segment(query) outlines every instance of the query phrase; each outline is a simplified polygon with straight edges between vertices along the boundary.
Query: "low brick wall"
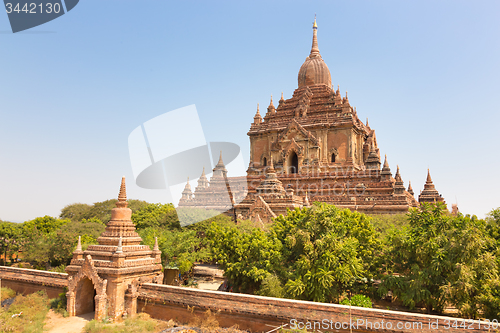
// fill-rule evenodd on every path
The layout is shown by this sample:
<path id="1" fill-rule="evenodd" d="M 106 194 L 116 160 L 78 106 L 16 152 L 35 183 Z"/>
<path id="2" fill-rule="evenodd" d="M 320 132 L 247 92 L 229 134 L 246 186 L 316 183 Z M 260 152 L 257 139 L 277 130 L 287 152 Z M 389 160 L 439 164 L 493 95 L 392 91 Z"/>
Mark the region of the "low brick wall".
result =
<path id="1" fill-rule="evenodd" d="M 492 332 L 496 330 L 488 330 L 484 322 L 470 321 L 454 318 L 394 311 L 353 307 L 331 304 L 283 299 L 223 292 L 200 290 L 196 289 L 154 284 L 144 284 L 139 288 L 138 305 L 138 311 L 147 313 L 156 318 L 166 320 L 172 319 L 181 323 L 194 322 L 197 316 L 199 321 L 208 309 L 215 314 L 220 326 L 225 327 L 236 325 L 241 329 L 250 330 L 254 332 L 266 332 L 284 324 L 300 326 L 310 324 L 311 331 L 315 328 L 322 331 L 343 332 L 371 332 L 424 332 L 428 333 L 455 332 Z"/>
<path id="2" fill-rule="evenodd" d="M 29 294 L 41 290 L 45 290 L 49 298 L 54 298 L 64 291 L 64 289 L 68 284 L 67 277 L 69 276 L 65 273 L 60 273 L 45 271 L 20 268 L 16 268 L 4 266 L 0 266 L 0 276 L 2 287 L 7 287 L 12 289 L 18 293 Z"/>

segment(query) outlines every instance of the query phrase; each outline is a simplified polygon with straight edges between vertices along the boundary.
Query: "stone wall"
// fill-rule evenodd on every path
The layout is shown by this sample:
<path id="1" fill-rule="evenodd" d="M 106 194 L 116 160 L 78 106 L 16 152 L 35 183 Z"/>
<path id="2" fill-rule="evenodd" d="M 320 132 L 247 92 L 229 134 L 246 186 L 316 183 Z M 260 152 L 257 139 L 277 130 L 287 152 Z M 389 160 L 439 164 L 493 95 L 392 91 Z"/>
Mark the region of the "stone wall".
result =
<path id="1" fill-rule="evenodd" d="M 220 326 L 225 327 L 236 325 L 241 329 L 257 332 L 265 332 L 284 324 L 300 326 L 305 325 L 316 325 L 316 329 L 324 331 L 349 332 L 352 327 L 352 332 L 423 332 L 427 333 L 456 332 L 488 332 L 483 322 L 478 330 L 479 324 L 477 320 L 473 323 L 459 319 L 456 324 L 457 328 L 453 328 L 456 318 L 383 310 L 352 307 L 330 304 L 230 293 L 152 284 L 144 284 L 139 289 L 137 311 L 145 312 L 156 318 L 166 320 L 172 319 L 181 323 L 193 322 L 196 317 L 203 317 L 208 309 L 215 314 Z"/>
<path id="2" fill-rule="evenodd" d="M 45 290 L 49 298 L 56 298 L 60 293 L 64 292 L 64 288 L 68 286 L 68 274 L 29 269 L 0 266 L 0 276 L 2 287 L 7 287 L 12 289 L 18 293 L 27 294 L 41 290 Z"/>

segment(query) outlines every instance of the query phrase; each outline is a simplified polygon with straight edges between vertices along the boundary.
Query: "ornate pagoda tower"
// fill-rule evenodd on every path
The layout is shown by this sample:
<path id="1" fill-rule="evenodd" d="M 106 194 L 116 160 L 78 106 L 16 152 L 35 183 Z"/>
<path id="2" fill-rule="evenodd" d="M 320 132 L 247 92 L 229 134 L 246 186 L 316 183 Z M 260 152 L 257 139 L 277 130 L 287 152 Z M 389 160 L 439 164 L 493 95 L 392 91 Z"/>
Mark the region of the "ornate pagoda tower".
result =
<path id="1" fill-rule="evenodd" d="M 419 203 L 427 202 L 428 203 L 432 203 L 441 202 L 445 203 L 444 199 L 439 193 L 436 189 L 434 185 L 430 175 L 430 171 L 428 170 L 427 178 L 425 183 L 424 188 L 421 192 L 418 198 Z"/>
<path id="2" fill-rule="evenodd" d="M 89 246 L 87 250 L 82 251 L 80 239 L 70 264 L 66 269 L 68 275 L 67 310 L 70 316 L 91 312 L 95 310 L 95 319 L 101 320 L 108 316 L 114 319 L 120 318 L 126 313 L 133 315 L 136 311 L 137 287 L 143 283 L 161 283 L 163 279 L 161 260 L 161 252 L 158 248 L 157 240 L 153 250 L 146 245 L 140 245 L 142 240 L 135 230 L 135 226 L 131 220 L 132 209 L 127 208 L 125 179 L 123 176 L 116 206 L 112 211 L 111 219 L 106 226 L 105 230 L 97 240 L 99 244 Z"/>
<path id="3" fill-rule="evenodd" d="M 190 201 L 181 200 L 178 206 L 216 209 L 232 216 L 236 214 L 241 219 L 250 219 L 258 221 L 270 220 L 280 214 L 286 214 L 286 208 L 304 207 L 315 201 L 324 202 L 370 214 L 389 214 L 406 213 L 410 208 L 419 206 L 410 184 L 406 188 L 399 167 L 393 177 L 386 155 L 383 165 L 374 129 L 360 120 L 346 93 L 342 95 L 339 87 L 335 90 L 331 82 L 331 74 L 319 51 L 318 40 L 318 26 L 314 19 L 311 51 L 298 71 L 298 85 L 290 99 L 281 98 L 275 107 L 272 97 L 265 113 L 260 111 L 259 103 L 248 133 L 250 141 L 250 160 L 246 177 L 214 177 L 221 163 L 214 170 L 214 175 L 208 184 L 203 178 Z M 244 200 L 232 206 L 226 202 L 217 202 L 228 189 L 223 185 L 222 178 L 234 188 L 246 181 L 248 193 Z M 424 200 L 435 194 L 429 190 L 422 192 Z M 239 199 L 242 193 L 231 194 Z"/>
<path id="4" fill-rule="evenodd" d="M 298 75 L 298 87 L 289 100 L 282 96 L 276 108 L 272 100 L 263 119 L 258 108 L 248 134 L 250 141 L 250 161 L 248 171 L 249 195 L 259 195 L 257 190 L 259 182 L 266 179 L 266 171 L 272 158 L 275 171 L 284 188 L 292 188 L 297 196 L 309 196 L 308 200 L 325 202 L 367 213 L 406 213 L 409 208 L 418 206 L 418 202 L 405 188 L 399 168 L 393 177 L 386 158 L 382 169 L 379 149 L 374 129 L 360 120 L 346 93 L 343 97 L 338 86 L 336 90 L 332 87 L 330 70 L 322 58 L 318 44 L 318 27 L 315 19 L 313 26 L 312 46 L 309 54 L 300 68 Z"/>

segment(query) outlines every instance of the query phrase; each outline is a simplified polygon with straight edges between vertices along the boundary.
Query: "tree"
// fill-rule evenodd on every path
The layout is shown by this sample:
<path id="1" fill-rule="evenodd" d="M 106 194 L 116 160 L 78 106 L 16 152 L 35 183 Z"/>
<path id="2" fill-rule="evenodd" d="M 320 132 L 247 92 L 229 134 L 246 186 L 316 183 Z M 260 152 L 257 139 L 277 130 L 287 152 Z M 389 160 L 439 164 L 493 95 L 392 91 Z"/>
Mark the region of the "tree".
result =
<path id="1" fill-rule="evenodd" d="M 142 229 L 150 227 L 165 227 L 170 229 L 171 227 L 180 228 L 180 225 L 177 219 L 174 206 L 171 203 L 167 204 L 153 203 L 145 206 L 138 210 L 132 214 L 132 220 L 136 226 L 137 229 Z"/>
<path id="2" fill-rule="evenodd" d="M 83 219 L 89 220 L 87 219 L 97 218 L 105 224 L 109 221 L 111 217 L 111 213 L 112 209 L 116 207 L 117 198 L 95 203 L 91 205 L 79 203 L 72 204 L 65 207 L 61 210 L 60 218 L 65 219 L 69 219 L 74 222 L 80 221 Z M 149 204 L 144 201 L 130 199 L 128 202 L 128 206 L 132 211 L 133 213 L 143 208 Z"/>
<path id="3" fill-rule="evenodd" d="M 81 221 L 82 219 L 86 219 L 89 218 L 90 213 L 91 205 L 80 203 L 76 203 L 65 206 L 61 211 L 61 213 L 59 217 L 62 219 L 69 219 L 74 222 Z"/>
<path id="4" fill-rule="evenodd" d="M 424 204 L 418 209 L 411 210 L 409 214 L 409 227 L 401 230 L 392 232 L 388 240 L 392 247 L 386 258 L 393 273 L 384 278 L 380 289 L 382 293 L 392 290 L 396 296 L 400 298 L 407 307 L 414 308 L 418 306 L 425 307 L 429 313 L 433 311 L 441 312 L 447 303 L 456 307 L 462 316 L 476 318 L 480 311 L 484 307 L 485 299 L 491 297 L 491 289 L 498 285 L 498 269 L 495 255 L 491 251 L 495 244 L 494 240 L 488 235 L 485 221 L 473 217 L 460 215 L 454 217 L 447 214 L 445 205 L 441 204 Z"/>
<path id="5" fill-rule="evenodd" d="M 286 217 L 280 216 L 276 219 L 272 231 L 283 244 L 283 259 L 286 275 L 278 273 L 285 281 L 285 287 L 288 295 L 294 298 L 324 302 L 339 301 L 341 295 L 348 290 L 356 289 L 376 273 L 377 267 L 375 258 L 380 250 L 381 245 L 376 231 L 366 215 L 346 209 L 340 209 L 332 205 L 321 203 L 316 203 L 310 208 L 298 209 L 288 212 Z"/>
<path id="6" fill-rule="evenodd" d="M 180 228 L 177 218 L 170 223 L 161 222 L 168 220 L 168 216 L 172 217 L 170 209 L 165 216 L 160 219 L 160 224 L 165 223 L 164 226 L 156 227 L 149 227 L 137 230 L 143 240 L 143 244 L 147 244 L 152 248 L 155 241 L 155 237 L 158 237 L 159 248 L 162 253 L 162 261 L 165 267 L 175 267 L 179 269 L 183 280 L 187 279 L 194 266 L 195 262 L 212 262 L 212 257 L 207 240 L 206 233 L 212 222 L 218 223 L 222 225 L 226 225 L 233 224 L 230 218 L 223 215 L 213 217 L 208 220 L 185 227 Z"/>
<path id="7" fill-rule="evenodd" d="M 24 241 L 22 245 L 24 260 L 33 263 L 37 268 L 46 269 L 50 269 L 50 255 L 51 247 L 54 241 L 57 230 L 71 221 L 58 219 L 48 216 L 43 217 L 39 217 L 29 221 L 27 221 L 22 224 L 22 230 Z"/>
<path id="8" fill-rule="evenodd" d="M 22 230 L 20 224 L 8 222 L 4 222 L 0 221 L 0 254 L 4 254 L 3 264 L 6 264 L 7 257 L 13 254 L 18 252 L 21 242 L 21 238 L 20 240 Z"/>
<path id="9" fill-rule="evenodd" d="M 57 219 L 53 217 L 47 215 L 43 217 L 38 217 L 32 220 L 23 223 L 23 229 L 25 234 L 31 234 L 35 233 L 48 234 L 58 229 L 63 225 L 68 223 L 71 221 L 64 219 Z"/>
<path id="10" fill-rule="evenodd" d="M 213 225 L 208 234 L 214 256 L 225 271 L 225 274 L 231 282 L 244 291 L 254 291 L 260 288 L 263 280 L 267 281 L 265 286 L 258 293 L 265 293 L 270 284 L 277 294 L 284 287 L 286 297 L 324 302 L 337 301 L 345 291 L 356 287 L 359 282 L 366 281 L 376 273 L 378 267 L 374 263 L 381 246 L 377 233 L 366 215 L 337 208 L 331 205 L 316 202 L 311 208 L 296 209 L 288 212 L 287 217 L 279 216 L 268 233 L 255 229 L 250 232 L 241 232 L 237 227 L 225 228 Z M 281 286 L 271 276 L 275 275 L 279 279 Z"/>
<path id="11" fill-rule="evenodd" d="M 249 232 L 244 232 L 240 230 L 235 226 L 224 227 L 214 223 L 207 232 L 207 236 L 210 241 L 211 249 L 214 259 L 218 261 L 218 265 L 224 270 L 224 274 L 231 282 L 237 291 L 250 292 L 256 291 L 259 287 L 262 281 L 282 265 L 281 251 L 282 245 L 280 241 L 275 238 L 270 237 L 263 231 L 256 228 Z"/>
<path id="12" fill-rule="evenodd" d="M 78 240 L 78 236 L 81 236 L 82 249 L 85 250 L 90 244 L 97 244 L 97 239 L 106 227 L 102 223 L 94 222 L 72 222 L 61 227 L 56 233 L 50 247 L 48 259 L 51 266 L 68 265 L 70 262 Z"/>

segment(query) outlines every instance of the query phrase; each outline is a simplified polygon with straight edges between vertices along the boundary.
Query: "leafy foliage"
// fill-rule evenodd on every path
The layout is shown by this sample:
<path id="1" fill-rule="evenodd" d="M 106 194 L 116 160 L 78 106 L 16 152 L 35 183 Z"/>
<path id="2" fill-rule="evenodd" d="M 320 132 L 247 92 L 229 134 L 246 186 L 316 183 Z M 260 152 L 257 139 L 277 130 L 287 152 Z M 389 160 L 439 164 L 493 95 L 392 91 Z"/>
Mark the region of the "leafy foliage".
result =
<path id="1" fill-rule="evenodd" d="M 65 207 L 61 210 L 60 219 L 69 219 L 74 222 L 82 221 L 84 219 L 88 220 L 94 218 L 98 219 L 105 224 L 109 221 L 111 217 L 111 213 L 112 209 L 116 207 L 117 199 L 112 199 L 100 202 L 97 202 L 92 205 L 85 204 L 79 203 L 71 204 Z M 149 204 L 144 201 L 130 199 L 127 200 L 128 204 L 128 208 L 132 210 L 133 213 L 143 208 Z"/>
<path id="2" fill-rule="evenodd" d="M 22 232 L 22 228 L 20 224 L 16 223 L 6 222 L 0 222 L 0 254 L 3 254 L 5 259 L 10 256 L 11 256 L 15 253 L 17 253 L 21 245 L 21 241 L 20 237 Z"/>
<path id="3" fill-rule="evenodd" d="M 174 215 L 176 219 L 167 220 L 173 210 L 168 209 L 166 214 L 159 221 L 170 221 L 164 223 L 159 227 L 147 227 L 143 229 L 138 229 L 138 232 L 143 239 L 143 243 L 148 245 L 152 248 L 155 241 L 155 237 L 158 237 L 159 248 L 162 253 L 162 261 L 165 267 L 174 268 L 178 268 L 183 277 L 185 281 L 193 267 L 195 262 L 212 262 L 212 256 L 206 236 L 206 231 L 213 222 L 222 225 L 232 225 L 233 223 L 229 217 L 222 215 L 215 216 L 205 221 L 181 228 L 177 219 L 177 215 Z M 154 211 L 157 208 L 152 207 Z M 145 216 L 148 214 L 144 214 L 140 216 Z M 157 206 L 161 209 L 164 208 Z"/>
<path id="4" fill-rule="evenodd" d="M 360 294 L 355 294 L 357 295 L 353 295 L 351 299 L 347 298 L 344 299 L 339 303 L 343 305 L 348 305 L 361 307 L 372 308 L 372 302 L 370 298 L 368 296 Z"/>
<path id="5" fill-rule="evenodd" d="M 225 271 L 225 275 L 239 290 L 254 291 L 260 289 L 259 293 L 265 293 L 267 287 L 260 285 L 273 274 L 278 277 L 287 297 L 325 302 L 337 300 L 344 291 L 353 288 L 362 281 L 366 281 L 375 274 L 377 267 L 375 259 L 382 246 L 377 233 L 366 215 L 337 208 L 331 205 L 316 202 L 312 208 L 297 209 L 288 212 L 286 217 L 278 217 L 268 234 L 256 228 L 250 232 L 242 232 L 236 227 L 225 228 L 214 224 L 207 234 L 210 240 L 214 257 Z"/>
<path id="6" fill-rule="evenodd" d="M 399 230 L 393 230 L 388 240 L 388 244 L 392 244 L 392 248 L 389 252 L 387 258 L 391 268 L 396 274 L 390 274 L 384 278 L 381 288 L 382 293 L 392 290 L 409 308 L 424 307 L 430 312 L 434 311 L 441 312 L 447 303 L 454 305 L 459 311 L 462 316 L 476 318 L 482 308 L 486 306 L 485 298 L 490 300 L 493 296 L 491 290 L 498 287 L 498 267 L 495 256 L 491 251 L 494 245 L 494 240 L 488 235 L 485 221 L 479 220 L 475 217 L 459 215 L 455 217 L 446 214 L 444 205 L 439 203 L 435 205 L 422 204 L 420 208 L 412 210 L 409 214 L 410 227 Z"/>
<path id="7" fill-rule="evenodd" d="M 158 228 L 166 228 L 171 229 L 176 228 L 180 228 L 180 226 L 176 213 L 174 206 L 171 204 L 156 204 L 152 203 L 154 204 L 149 204 L 136 211 L 132 216 L 132 220 L 138 229 L 142 229 L 151 227 Z"/>

